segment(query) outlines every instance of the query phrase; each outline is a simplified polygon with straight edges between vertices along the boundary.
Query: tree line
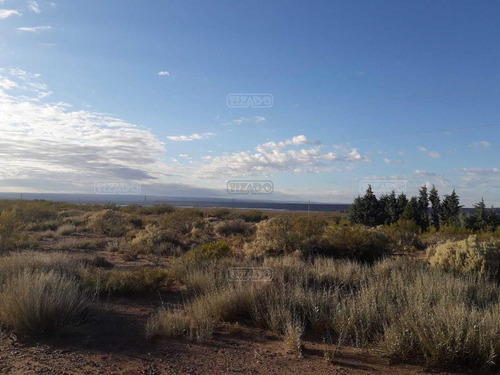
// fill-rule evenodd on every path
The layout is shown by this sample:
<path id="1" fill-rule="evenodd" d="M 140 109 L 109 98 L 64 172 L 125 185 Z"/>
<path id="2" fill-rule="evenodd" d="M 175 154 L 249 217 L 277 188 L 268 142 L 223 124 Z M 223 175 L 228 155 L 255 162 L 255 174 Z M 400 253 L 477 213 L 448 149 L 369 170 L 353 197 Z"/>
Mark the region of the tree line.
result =
<path id="1" fill-rule="evenodd" d="M 373 192 L 370 184 L 364 196 L 358 196 L 350 207 L 349 216 L 351 222 L 368 226 L 387 225 L 403 220 L 409 220 L 415 222 L 423 232 L 432 227 L 438 232 L 442 226 L 469 229 L 475 231 L 495 231 L 500 225 L 500 217 L 494 208 L 487 209 L 483 199 L 475 205 L 472 213 L 465 214 L 458 195 L 454 190 L 441 199 L 435 186 L 429 191 L 425 185 L 420 188 L 418 196 L 412 196 L 409 200 L 403 192 L 397 196 L 393 190 L 390 194 L 383 194 L 378 198 Z"/>

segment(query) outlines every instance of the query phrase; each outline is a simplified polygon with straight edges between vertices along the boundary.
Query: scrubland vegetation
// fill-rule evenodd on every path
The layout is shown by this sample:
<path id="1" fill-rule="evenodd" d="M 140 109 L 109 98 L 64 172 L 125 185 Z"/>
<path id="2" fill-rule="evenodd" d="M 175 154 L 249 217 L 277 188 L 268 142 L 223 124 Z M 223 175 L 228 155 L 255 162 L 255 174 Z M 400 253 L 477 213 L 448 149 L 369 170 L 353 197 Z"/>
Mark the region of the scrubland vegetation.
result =
<path id="1" fill-rule="evenodd" d="M 360 220 L 355 205 L 350 213 L 294 213 L 215 209 L 181 209 L 165 205 L 149 207 L 132 206 L 124 207 L 17 201 L 0 201 L 0 327 L 25 337 L 55 334 L 84 326 L 97 314 L 106 314 L 103 303 L 114 296 L 131 298 L 156 293 L 164 305 L 149 316 L 144 327 L 144 340 L 159 338 L 205 342 L 214 339 L 223 327 L 229 325 L 229 333 L 236 335 L 245 327 L 260 327 L 283 343 L 283 348 L 297 358 L 303 358 L 304 336 L 323 344 L 324 358 L 334 363 L 338 351 L 345 347 L 376 348 L 393 362 L 409 361 L 436 367 L 466 366 L 475 369 L 495 368 L 500 360 L 500 293 L 498 288 L 500 264 L 500 237 L 491 212 L 486 215 L 488 225 L 479 225 L 482 209 L 477 207 L 473 215 L 443 220 L 444 208 L 435 205 L 426 217 L 406 214 L 410 200 L 400 208 L 401 215 L 382 224 L 366 215 Z M 356 203 L 377 202 L 374 207 L 386 207 L 370 192 Z M 180 295 L 180 303 L 169 303 L 166 295 Z M 421 193 L 420 208 L 425 203 Z M 373 210 L 376 218 L 381 211 Z M 459 223 L 477 223 L 472 226 Z"/>

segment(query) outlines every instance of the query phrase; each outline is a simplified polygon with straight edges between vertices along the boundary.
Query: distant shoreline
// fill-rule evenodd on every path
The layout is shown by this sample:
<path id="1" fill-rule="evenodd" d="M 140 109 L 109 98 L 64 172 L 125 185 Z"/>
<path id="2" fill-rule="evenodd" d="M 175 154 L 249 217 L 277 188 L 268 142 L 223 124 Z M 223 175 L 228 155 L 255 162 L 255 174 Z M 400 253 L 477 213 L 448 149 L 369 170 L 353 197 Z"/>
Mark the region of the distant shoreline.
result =
<path id="1" fill-rule="evenodd" d="M 142 195 L 109 195 L 87 194 L 66 194 L 44 193 L 11 193 L 0 193 L 0 199 L 17 200 L 42 200 L 82 204 L 98 204 L 137 205 L 149 206 L 159 204 L 167 204 L 177 207 L 218 208 L 251 209 L 294 211 L 331 212 L 345 211 L 349 209 L 350 204 L 333 203 L 303 202 L 288 202 L 242 199 L 241 197 L 232 199 L 222 198 L 179 197 L 146 196 Z"/>

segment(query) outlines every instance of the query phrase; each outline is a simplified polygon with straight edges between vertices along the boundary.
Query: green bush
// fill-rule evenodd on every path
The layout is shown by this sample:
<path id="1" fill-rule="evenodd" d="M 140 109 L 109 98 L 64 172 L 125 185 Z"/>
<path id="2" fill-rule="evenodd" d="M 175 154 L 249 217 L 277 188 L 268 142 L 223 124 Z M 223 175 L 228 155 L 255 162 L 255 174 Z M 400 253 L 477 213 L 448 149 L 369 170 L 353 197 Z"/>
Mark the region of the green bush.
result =
<path id="1" fill-rule="evenodd" d="M 459 274 L 472 274 L 480 276 L 493 277 L 498 277 L 500 269 L 500 243 L 496 242 L 482 242 L 478 240 L 477 236 L 469 236 L 466 240 L 458 241 L 448 241 L 428 250 L 429 260 L 432 266 L 447 271 Z"/>
<path id="2" fill-rule="evenodd" d="M 391 239 L 385 234 L 374 229 L 370 229 L 360 225 L 329 225 L 325 230 L 323 237 L 324 241 L 322 250 L 323 254 L 328 256 L 345 257 L 370 262 L 388 255 L 391 253 L 393 245 Z"/>
<path id="3" fill-rule="evenodd" d="M 213 242 L 204 244 L 200 247 L 196 249 L 190 251 L 195 257 L 205 259 L 220 259 L 229 255 L 231 251 L 231 247 L 227 242 L 223 241 Z"/>

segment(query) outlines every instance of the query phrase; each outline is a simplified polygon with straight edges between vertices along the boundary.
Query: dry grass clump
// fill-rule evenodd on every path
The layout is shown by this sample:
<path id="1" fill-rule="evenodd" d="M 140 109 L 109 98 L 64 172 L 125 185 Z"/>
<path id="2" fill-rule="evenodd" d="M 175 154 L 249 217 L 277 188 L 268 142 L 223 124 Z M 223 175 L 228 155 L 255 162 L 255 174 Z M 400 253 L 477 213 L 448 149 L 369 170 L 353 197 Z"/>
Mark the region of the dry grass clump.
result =
<path id="1" fill-rule="evenodd" d="M 85 267 L 83 262 L 62 253 L 30 252 L 14 253 L 0 257 L 0 321 L 18 333 L 34 335 L 39 334 L 50 334 L 73 326 L 81 322 L 85 317 L 89 309 L 90 300 L 88 294 L 80 287 L 79 276 Z"/>
<path id="2" fill-rule="evenodd" d="M 168 271 L 162 268 L 156 267 L 145 267 L 132 270 L 123 270 L 115 269 L 103 271 L 104 270 L 87 270 L 81 274 L 83 284 L 90 290 L 98 294 L 109 294 L 126 295 L 153 292 L 157 291 L 161 288 L 168 288 L 172 280 Z"/>
<path id="3" fill-rule="evenodd" d="M 73 235 L 76 231 L 76 227 L 75 225 L 71 223 L 66 223 L 68 224 L 63 224 L 57 228 L 56 234 L 59 235 L 65 235 L 65 236 L 69 235 Z"/>
<path id="4" fill-rule="evenodd" d="M 496 242 L 483 242 L 478 240 L 477 236 L 469 236 L 466 240 L 458 241 L 448 241 L 428 250 L 429 260 L 432 266 L 449 272 L 491 277 L 498 277 L 500 269 L 500 243 Z"/>
<path id="5" fill-rule="evenodd" d="M 6 280 L 0 288 L 0 320 L 17 333 L 33 335 L 44 334 L 52 334 L 62 330 L 70 328 L 82 322 L 88 313 L 90 299 L 82 290 L 75 279 L 62 274 L 56 271 L 31 271 L 26 268 L 23 272 L 15 274 Z"/>
<path id="6" fill-rule="evenodd" d="M 27 270 L 30 272 L 47 272 L 54 271 L 69 277 L 77 277 L 83 269 L 85 265 L 83 261 L 72 257 L 67 254 L 58 252 L 45 253 L 45 252 L 24 251 L 20 252 L 12 253 L 8 255 L 0 257 L 0 284 L 4 283 L 8 279 Z"/>
<path id="7" fill-rule="evenodd" d="M 87 225 L 94 233 L 107 236 L 114 237 L 119 237 L 125 235 L 127 231 L 127 222 L 123 214 L 117 211 L 110 209 L 98 211 L 89 216 Z"/>
<path id="8" fill-rule="evenodd" d="M 310 329 L 327 340 L 330 346 L 326 354 L 330 359 L 341 345 L 365 346 L 379 344 L 389 358 L 395 360 L 418 359 L 430 365 L 443 364 L 450 366 L 461 365 L 479 367 L 497 362 L 500 346 L 500 327 L 497 323 L 500 316 L 500 292 L 494 283 L 471 276 L 457 276 L 430 268 L 425 263 L 403 259 L 383 260 L 370 265 L 342 259 L 320 258 L 309 261 L 291 255 L 277 258 L 267 258 L 263 261 L 239 260 L 228 258 L 201 263 L 186 263 L 176 271 L 185 275 L 178 279 L 196 293 L 195 298 L 186 304 L 182 312 L 162 310 L 152 318 L 148 334 L 175 336 L 181 333 L 193 338 L 202 337 L 206 340 L 221 321 L 251 322 L 270 330 L 283 339 L 286 349 L 301 357 L 301 336 Z M 271 267 L 273 280 L 264 282 L 247 282 L 228 279 L 223 270 L 233 266 L 246 267 Z"/>
<path id="9" fill-rule="evenodd" d="M 287 351 L 293 353 L 298 359 L 302 358 L 302 343 L 301 339 L 304 332 L 304 324 L 300 320 L 290 317 L 287 321 L 285 325 L 284 331 L 283 338 Z"/>

